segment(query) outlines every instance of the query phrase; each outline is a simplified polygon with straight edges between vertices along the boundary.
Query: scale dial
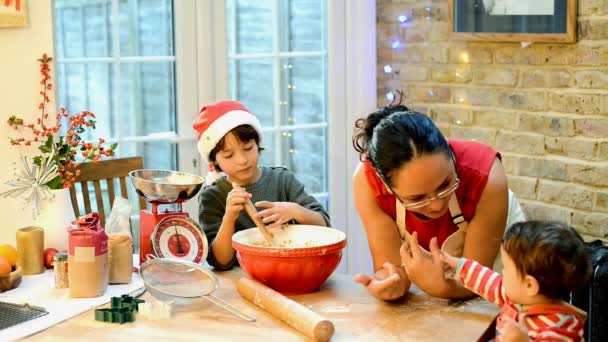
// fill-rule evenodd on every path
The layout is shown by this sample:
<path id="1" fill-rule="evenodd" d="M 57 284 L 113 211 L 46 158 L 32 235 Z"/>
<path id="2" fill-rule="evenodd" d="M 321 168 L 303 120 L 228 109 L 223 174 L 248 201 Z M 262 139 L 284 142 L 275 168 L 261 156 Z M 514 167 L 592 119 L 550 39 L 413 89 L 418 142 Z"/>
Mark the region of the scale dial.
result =
<path id="1" fill-rule="evenodd" d="M 185 260 L 198 263 L 206 259 L 208 251 L 208 243 L 205 235 L 197 223 L 193 220 L 187 217 L 167 217 L 163 219 L 157 224 L 152 233 L 151 238 L 153 249 L 157 257 L 164 258 L 173 258 Z"/>

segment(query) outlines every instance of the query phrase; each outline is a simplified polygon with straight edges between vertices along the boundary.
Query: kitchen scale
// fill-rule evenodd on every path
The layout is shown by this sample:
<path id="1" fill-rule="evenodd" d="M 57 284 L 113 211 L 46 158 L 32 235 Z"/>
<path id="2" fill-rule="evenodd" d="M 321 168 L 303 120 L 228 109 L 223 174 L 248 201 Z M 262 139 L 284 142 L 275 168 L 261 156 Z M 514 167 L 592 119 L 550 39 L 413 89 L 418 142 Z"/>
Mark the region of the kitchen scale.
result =
<path id="1" fill-rule="evenodd" d="M 184 172 L 148 169 L 130 171 L 129 175 L 138 195 L 152 204 L 151 210 L 140 210 L 140 230 L 139 234 L 140 250 L 140 265 L 147 261 L 149 253 L 159 258 L 174 258 L 197 263 L 205 260 L 208 253 L 208 243 L 205 235 L 198 223 L 189 217 L 187 213 L 182 211 L 182 203 L 194 197 L 202 187 L 205 181 L 202 177 Z M 159 211 L 159 205 L 174 205 L 178 205 L 176 210 L 165 209 Z"/>

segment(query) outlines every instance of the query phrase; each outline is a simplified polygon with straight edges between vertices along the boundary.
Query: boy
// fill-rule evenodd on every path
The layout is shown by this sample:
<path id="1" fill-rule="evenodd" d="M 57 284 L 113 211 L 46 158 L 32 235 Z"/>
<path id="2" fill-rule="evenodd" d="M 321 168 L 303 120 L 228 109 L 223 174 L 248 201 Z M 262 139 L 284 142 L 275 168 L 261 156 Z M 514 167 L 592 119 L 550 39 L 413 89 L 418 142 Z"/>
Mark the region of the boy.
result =
<path id="1" fill-rule="evenodd" d="M 255 214 L 263 223 L 273 227 L 292 222 L 303 224 L 330 226 L 329 216 L 317 200 L 305 192 L 304 187 L 296 178 L 292 172 L 280 167 L 258 167 L 258 158 L 261 151 L 262 130 L 259 120 L 241 104 L 236 101 L 226 100 L 204 106 L 192 125 L 198 134 L 198 150 L 212 170 L 223 172 L 224 176 L 216 177 L 215 183 L 207 184 L 199 196 L 199 220 L 211 245 L 207 260 L 214 268 L 223 270 L 232 268 L 237 262 L 231 239 L 235 232 L 254 227 L 253 221 L 243 210 L 247 200 L 252 199 L 256 207 L 264 209 Z M 241 188 L 233 188 L 232 183 L 238 184 Z"/>

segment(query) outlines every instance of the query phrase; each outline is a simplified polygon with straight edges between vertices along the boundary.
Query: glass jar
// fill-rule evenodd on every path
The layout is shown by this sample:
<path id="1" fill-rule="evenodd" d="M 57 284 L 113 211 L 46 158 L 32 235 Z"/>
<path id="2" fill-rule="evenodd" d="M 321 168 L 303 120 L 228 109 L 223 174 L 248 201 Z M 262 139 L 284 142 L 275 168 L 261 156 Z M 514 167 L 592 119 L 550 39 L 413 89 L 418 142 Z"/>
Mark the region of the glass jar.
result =
<path id="1" fill-rule="evenodd" d="M 59 252 L 54 255 L 54 261 L 53 263 L 54 267 L 55 279 L 55 287 L 60 289 L 69 287 L 68 274 L 68 254 L 64 252 Z"/>

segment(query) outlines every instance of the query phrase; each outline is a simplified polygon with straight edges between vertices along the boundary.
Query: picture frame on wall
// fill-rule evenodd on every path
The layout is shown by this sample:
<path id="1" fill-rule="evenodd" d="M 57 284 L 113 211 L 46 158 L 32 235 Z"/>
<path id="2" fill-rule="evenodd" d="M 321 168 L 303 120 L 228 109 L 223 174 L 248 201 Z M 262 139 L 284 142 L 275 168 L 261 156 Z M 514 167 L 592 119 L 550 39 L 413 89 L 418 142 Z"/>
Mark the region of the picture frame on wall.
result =
<path id="1" fill-rule="evenodd" d="M 28 20 L 26 8 L 26 0 L 0 0 L 0 28 L 23 27 L 28 25 Z"/>
<path id="2" fill-rule="evenodd" d="M 449 0 L 450 37 L 459 40 L 522 42 L 575 43 L 576 39 L 577 0 Z"/>

